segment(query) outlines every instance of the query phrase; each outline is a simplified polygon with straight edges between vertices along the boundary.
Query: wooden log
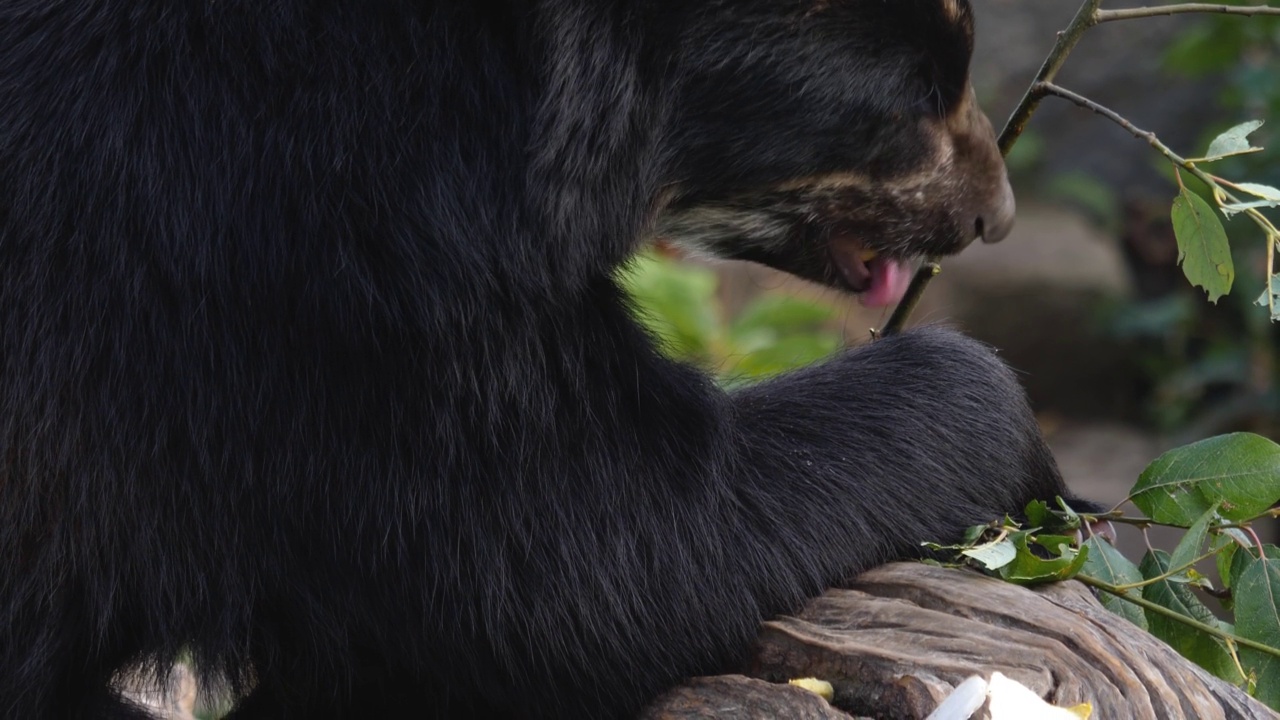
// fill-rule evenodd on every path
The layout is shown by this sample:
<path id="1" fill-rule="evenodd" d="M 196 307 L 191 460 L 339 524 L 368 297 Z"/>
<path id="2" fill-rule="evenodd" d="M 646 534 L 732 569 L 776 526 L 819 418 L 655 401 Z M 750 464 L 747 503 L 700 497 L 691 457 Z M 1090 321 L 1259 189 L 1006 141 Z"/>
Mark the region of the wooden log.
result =
<path id="1" fill-rule="evenodd" d="M 746 675 L 773 683 L 809 676 L 830 682 L 835 690 L 833 714 L 819 714 L 818 697 L 784 685 L 763 685 L 733 676 L 697 681 L 664 696 L 643 716 L 648 720 L 702 717 L 787 720 L 860 717 L 924 719 L 954 687 L 972 675 L 988 677 L 996 670 L 1020 682 L 1057 706 L 1093 705 L 1092 720 L 1273 720 L 1280 715 L 1191 663 L 1151 635 L 1104 609 L 1085 586 L 1073 581 L 1026 589 L 968 571 L 940 568 L 917 563 L 898 563 L 873 570 L 809 603 L 798 615 L 765 622 Z"/>
<path id="2" fill-rule="evenodd" d="M 723 675 L 695 679 L 663 696 L 642 714 L 640 720 L 694 720 L 704 718 L 776 718 L 780 720 L 849 720 L 850 715 L 836 708 L 814 693 L 785 684 L 775 684 L 739 675 Z"/>

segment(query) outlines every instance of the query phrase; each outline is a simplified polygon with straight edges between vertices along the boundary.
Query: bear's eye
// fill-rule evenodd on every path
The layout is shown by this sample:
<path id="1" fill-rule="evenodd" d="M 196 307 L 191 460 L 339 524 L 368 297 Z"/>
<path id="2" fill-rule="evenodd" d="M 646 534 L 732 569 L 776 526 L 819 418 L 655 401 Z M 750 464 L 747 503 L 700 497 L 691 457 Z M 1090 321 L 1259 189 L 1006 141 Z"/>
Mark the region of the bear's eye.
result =
<path id="1" fill-rule="evenodd" d="M 964 90 L 964 82 L 957 86 L 948 79 L 932 58 L 923 60 L 920 64 L 917 77 L 921 78 L 923 93 L 921 100 L 922 110 L 940 117 L 945 117 L 954 105 L 958 101 Z"/>

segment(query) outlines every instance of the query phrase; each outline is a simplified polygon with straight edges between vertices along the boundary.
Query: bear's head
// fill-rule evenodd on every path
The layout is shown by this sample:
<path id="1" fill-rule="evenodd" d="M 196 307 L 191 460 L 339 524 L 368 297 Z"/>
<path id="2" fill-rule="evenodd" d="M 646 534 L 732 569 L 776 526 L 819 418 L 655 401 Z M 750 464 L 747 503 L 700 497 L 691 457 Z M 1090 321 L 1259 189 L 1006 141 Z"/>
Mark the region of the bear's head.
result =
<path id="1" fill-rule="evenodd" d="M 652 234 L 717 256 L 757 261 L 802 277 L 861 293 L 865 304 L 879 306 L 897 301 L 905 287 L 911 257 L 953 254 L 978 237 L 992 243 L 1005 237 L 1013 223 L 1014 199 L 990 123 L 975 102 L 969 79 L 974 24 L 967 0 L 726 0 L 700 4 L 682 21 L 673 68 L 677 96 L 669 129 L 672 174 Z"/>

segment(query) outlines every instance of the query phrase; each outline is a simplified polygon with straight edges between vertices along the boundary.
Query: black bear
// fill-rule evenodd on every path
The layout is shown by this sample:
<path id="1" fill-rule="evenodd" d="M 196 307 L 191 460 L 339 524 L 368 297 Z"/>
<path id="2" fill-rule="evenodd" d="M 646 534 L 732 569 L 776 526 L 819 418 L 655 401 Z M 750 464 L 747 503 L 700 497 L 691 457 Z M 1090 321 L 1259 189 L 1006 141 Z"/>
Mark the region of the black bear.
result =
<path id="1" fill-rule="evenodd" d="M 964 0 L 0 0 L 0 716 L 6 720 L 146 718 L 113 688 L 123 668 L 163 670 L 181 656 L 236 695 L 235 720 L 412 717 L 624 718 L 679 679 L 733 667 L 764 617 L 788 610 L 842 578 L 1065 489 L 1013 376 L 985 347 L 946 330 L 913 331 L 730 395 L 699 372 L 664 359 L 630 315 L 613 273 L 640 245 L 658 234 L 861 292 L 874 305 L 894 300 L 910 256 L 954 252 L 979 235 L 995 241 L 1006 231 L 1013 205 L 991 131 L 969 92 L 970 9 Z"/>

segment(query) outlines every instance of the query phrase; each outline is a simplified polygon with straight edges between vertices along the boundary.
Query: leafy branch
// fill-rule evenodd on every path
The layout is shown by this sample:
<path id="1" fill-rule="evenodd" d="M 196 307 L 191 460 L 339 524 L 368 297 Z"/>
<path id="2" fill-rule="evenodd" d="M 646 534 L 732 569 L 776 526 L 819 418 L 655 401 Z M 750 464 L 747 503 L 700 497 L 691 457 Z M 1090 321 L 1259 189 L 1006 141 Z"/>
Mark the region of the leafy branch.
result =
<path id="1" fill-rule="evenodd" d="M 1033 85 L 1032 92 L 1060 97 L 1106 118 L 1147 143 L 1174 165 L 1199 179 L 1209 187 L 1220 212 L 1226 215 L 1242 212 L 1262 230 L 1267 241 L 1267 274 L 1274 273 L 1274 250 L 1280 239 L 1280 231 L 1258 208 L 1280 206 L 1280 189 L 1249 183 L 1235 183 L 1202 170 L 1196 163 L 1209 163 L 1230 157 L 1260 151 L 1248 143 L 1247 136 L 1263 124 L 1259 120 L 1239 125 L 1218 136 L 1205 157 L 1190 159 L 1183 158 L 1159 140 L 1154 133 L 1139 128 L 1117 113 L 1096 102 L 1050 82 L 1041 82 Z M 1194 267 L 1183 264 L 1191 282 L 1208 290 L 1212 301 L 1229 291 L 1233 272 L 1225 230 L 1213 214 L 1195 206 L 1196 199 L 1183 186 L 1179 175 L 1180 197 L 1194 208 L 1196 229 L 1181 232 L 1178 221 L 1179 206 L 1175 204 L 1175 229 L 1181 247 L 1185 242 L 1198 247 L 1207 247 L 1217 266 L 1225 266 L 1228 272 L 1219 274 L 1227 278 L 1225 283 L 1214 277 L 1203 278 Z M 1260 303 L 1266 305 L 1274 318 L 1280 318 L 1277 305 L 1280 300 L 1275 293 L 1267 292 Z M 1244 200 L 1226 188 L 1233 188 L 1254 197 Z"/>
<path id="2" fill-rule="evenodd" d="M 1240 646 L 1250 648 L 1266 654 L 1280 658 L 1280 648 L 1275 648 L 1234 634 L 1198 621 L 1183 614 L 1129 593 L 1126 587 L 1113 585 L 1082 573 L 1075 578 L 1084 584 L 1112 594 L 1147 611 L 1162 615 L 1201 632 L 1223 640 L 1228 640 Z"/>
<path id="3" fill-rule="evenodd" d="M 1280 501 L 1280 445 L 1258 435 L 1239 433 L 1209 439 L 1170 451 L 1153 461 L 1138 479 L 1127 499 L 1144 515 L 1132 518 L 1115 511 L 1097 515 L 1076 513 L 1060 501 L 1061 510 L 1051 510 L 1045 502 L 1033 502 L 1025 508 L 1026 528 L 1010 520 L 970 529 L 963 544 L 934 550 L 954 550 L 965 564 L 974 564 L 1013 583 L 1034 584 L 1073 578 L 1102 591 L 1099 598 L 1103 606 L 1152 633 L 1213 674 L 1241 686 L 1272 707 L 1280 709 L 1280 548 L 1260 542 L 1249 523 L 1275 514 L 1274 505 Z M 1151 547 L 1138 565 L 1124 556 L 1104 537 L 1091 531 L 1100 521 L 1144 527 L 1154 525 L 1186 529 L 1172 553 Z M 1222 621 L 1191 589 L 1200 587 L 1223 603 L 1233 622 Z M 1194 568 L 1211 557 L 1217 565 L 1219 588 Z M 1076 547 L 1071 540 L 1084 530 L 1092 537 Z"/>
<path id="4" fill-rule="evenodd" d="M 1187 574 L 1198 563 L 1216 556 L 1218 551 L 1209 551 L 1196 556 L 1157 575 L 1135 582 L 1126 583 L 1118 585 L 1108 585 L 1104 589 L 1115 594 L 1124 594 L 1131 590 L 1139 590 L 1145 587 L 1169 580 L 1175 579 Z M 1075 577 L 1088 584 L 1092 584 L 1102 582 L 1083 572 Z"/>
<path id="5" fill-rule="evenodd" d="M 1195 165 L 1257 149 L 1188 160 L 1177 155 L 1150 133 L 1134 126 L 1117 113 L 1057 85 L 1053 81 L 1080 40 L 1089 29 L 1108 22 L 1190 13 L 1213 13 L 1243 16 L 1280 16 L 1280 6 L 1242 6 L 1202 3 L 1182 3 L 1159 6 L 1108 10 L 1101 7 L 1103 0 L 1085 0 L 1067 27 L 1058 33 L 1056 42 L 999 135 L 998 144 L 1001 154 L 1008 155 L 1044 98 L 1050 95 L 1056 95 L 1099 113 L 1151 144 L 1176 166 L 1199 178 L 1209 186 L 1219 210 L 1226 216 L 1243 211 L 1266 235 L 1268 289 L 1258 303 L 1268 307 L 1273 320 L 1280 320 L 1280 275 L 1275 274 L 1275 250 L 1280 241 L 1280 233 L 1258 208 L 1280 206 L 1280 189 L 1246 183 L 1234 183 L 1205 172 Z M 1181 215 L 1197 238 L 1208 238 L 1214 242 L 1207 255 L 1211 285 L 1205 286 L 1214 300 L 1229 290 L 1234 269 L 1220 262 L 1225 253 L 1226 264 L 1231 262 L 1225 232 L 1211 211 L 1206 213 L 1179 179 L 1180 193 L 1174 208 L 1176 226 Z M 903 329 L 928 284 L 940 271 L 937 258 L 929 258 L 915 275 L 911 285 L 914 292 L 900 303 L 882 330 L 881 335 L 892 335 Z M 1243 200 L 1226 188 L 1250 195 L 1257 199 Z M 1193 240 L 1190 244 L 1202 250 L 1206 243 Z M 1202 271 L 1201 262 L 1191 266 Z M 1180 250 L 1185 254 L 1181 234 Z"/>

